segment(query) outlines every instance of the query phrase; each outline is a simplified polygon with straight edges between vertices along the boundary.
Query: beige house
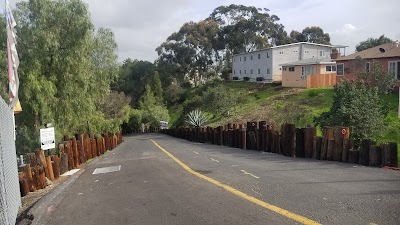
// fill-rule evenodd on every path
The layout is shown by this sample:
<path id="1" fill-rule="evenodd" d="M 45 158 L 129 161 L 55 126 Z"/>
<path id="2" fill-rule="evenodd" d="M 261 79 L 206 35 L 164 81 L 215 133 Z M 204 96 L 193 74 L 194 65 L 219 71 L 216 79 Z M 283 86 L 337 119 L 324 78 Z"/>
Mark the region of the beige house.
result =
<path id="1" fill-rule="evenodd" d="M 322 88 L 333 87 L 336 83 L 336 62 L 329 59 L 307 59 L 289 63 L 281 64 L 282 68 L 282 87 L 290 87 L 313 88 Z"/>

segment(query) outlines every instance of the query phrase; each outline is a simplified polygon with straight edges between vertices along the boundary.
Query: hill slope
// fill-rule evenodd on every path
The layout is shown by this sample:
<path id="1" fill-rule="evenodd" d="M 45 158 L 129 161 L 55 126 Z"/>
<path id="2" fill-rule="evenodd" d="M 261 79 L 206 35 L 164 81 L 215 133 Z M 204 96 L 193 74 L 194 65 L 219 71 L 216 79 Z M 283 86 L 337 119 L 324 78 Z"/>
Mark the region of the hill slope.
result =
<path id="1" fill-rule="evenodd" d="M 315 116 L 319 116 L 322 112 L 329 111 L 333 100 L 333 89 L 311 89 L 289 88 L 268 84 L 261 84 L 253 83 L 232 81 L 234 82 L 221 82 L 221 84 L 237 92 L 247 93 L 246 102 L 235 106 L 229 111 L 229 114 L 212 118 L 207 125 L 213 127 L 230 123 L 245 123 L 249 121 L 265 121 L 275 124 L 277 128 L 283 123 L 292 123 L 299 127 L 304 127 L 309 124 L 314 125 L 313 120 Z M 389 110 L 389 114 L 387 118 L 387 125 L 379 137 L 376 138 L 378 142 L 395 142 L 400 143 L 400 120 L 397 113 L 398 101 L 398 94 L 381 96 Z M 182 105 L 178 105 L 170 108 L 171 122 L 172 126 L 182 115 Z M 211 84 L 207 84 L 201 87 L 196 93 L 196 89 L 192 90 L 187 96 L 185 102 L 189 102 L 192 98 L 196 97 Z M 321 136 L 321 130 L 317 131 Z"/>

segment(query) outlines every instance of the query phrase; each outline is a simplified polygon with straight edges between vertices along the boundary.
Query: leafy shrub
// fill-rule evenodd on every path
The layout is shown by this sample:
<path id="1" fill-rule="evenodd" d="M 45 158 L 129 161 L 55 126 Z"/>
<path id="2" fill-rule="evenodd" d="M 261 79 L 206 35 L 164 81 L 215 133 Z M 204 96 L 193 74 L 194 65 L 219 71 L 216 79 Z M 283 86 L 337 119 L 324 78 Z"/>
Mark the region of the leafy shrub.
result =
<path id="1" fill-rule="evenodd" d="M 197 109 L 190 112 L 186 115 L 186 123 L 190 126 L 197 127 L 201 127 L 209 121 L 209 116 L 205 113 Z"/>
<path id="2" fill-rule="evenodd" d="M 358 142 L 363 139 L 372 139 L 376 138 L 385 125 L 385 119 L 388 112 L 384 108 L 378 93 L 378 88 L 366 86 L 363 81 L 350 81 L 344 80 L 337 84 L 334 89 L 333 102 L 330 111 L 323 113 L 319 117 L 315 118 L 315 122 L 322 127 L 329 126 L 346 126 L 351 127 L 351 136 Z"/>
<path id="3" fill-rule="evenodd" d="M 203 95 L 203 106 L 202 108 L 208 112 L 218 115 L 222 115 L 232 109 L 237 105 L 246 101 L 247 97 L 246 98 L 247 94 L 240 92 L 236 92 L 230 89 L 223 85 L 219 85 L 209 88 Z"/>
<path id="4" fill-rule="evenodd" d="M 140 110 L 135 109 L 131 109 L 129 114 L 129 118 L 128 122 L 127 122 L 122 125 L 122 129 L 123 133 L 128 133 L 126 134 L 137 132 L 139 131 L 141 126 L 142 120 L 142 114 Z"/>

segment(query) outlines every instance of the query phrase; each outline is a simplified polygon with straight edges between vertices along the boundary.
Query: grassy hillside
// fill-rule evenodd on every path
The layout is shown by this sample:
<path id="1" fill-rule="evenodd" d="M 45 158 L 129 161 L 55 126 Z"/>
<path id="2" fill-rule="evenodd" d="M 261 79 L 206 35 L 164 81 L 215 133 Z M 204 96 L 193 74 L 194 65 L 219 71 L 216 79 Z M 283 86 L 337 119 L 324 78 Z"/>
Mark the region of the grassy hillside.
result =
<path id="1" fill-rule="evenodd" d="M 246 82 L 220 82 L 225 86 L 230 88 L 237 92 L 244 91 L 249 95 L 245 103 L 232 107 L 228 114 L 212 118 L 208 125 L 213 127 L 230 123 L 244 123 L 248 121 L 267 121 L 274 124 L 278 127 L 284 122 L 296 124 L 296 127 L 304 127 L 308 124 L 314 125 L 313 118 L 319 115 L 323 112 L 328 111 L 332 103 L 333 89 L 311 89 L 285 88 L 277 85 L 252 83 Z M 389 110 L 389 114 L 387 118 L 387 124 L 380 136 L 375 138 L 380 142 L 395 142 L 400 143 L 400 120 L 397 116 L 398 98 L 397 94 L 381 96 Z M 170 108 L 171 124 L 173 124 L 181 115 L 183 109 L 181 104 Z M 207 89 L 207 84 L 199 90 L 193 89 L 187 95 L 186 101 L 189 101 L 204 90 Z M 319 129 L 317 134 L 322 135 Z"/>

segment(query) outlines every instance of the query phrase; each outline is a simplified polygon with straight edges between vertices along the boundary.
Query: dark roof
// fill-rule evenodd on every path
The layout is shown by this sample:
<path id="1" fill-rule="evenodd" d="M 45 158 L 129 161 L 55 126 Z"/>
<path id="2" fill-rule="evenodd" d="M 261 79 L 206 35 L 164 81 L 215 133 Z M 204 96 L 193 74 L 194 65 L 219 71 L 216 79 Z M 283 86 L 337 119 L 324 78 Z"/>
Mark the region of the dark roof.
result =
<path id="1" fill-rule="evenodd" d="M 383 58 L 400 57 L 400 45 L 399 47 L 394 43 L 386 43 L 363 51 L 357 52 L 353 54 L 337 59 L 334 60 L 338 61 L 345 60 L 350 60 L 354 59 L 359 56 L 360 57 L 364 59 L 374 59 Z M 384 49 L 386 51 L 383 53 L 381 53 L 380 48 Z"/>

